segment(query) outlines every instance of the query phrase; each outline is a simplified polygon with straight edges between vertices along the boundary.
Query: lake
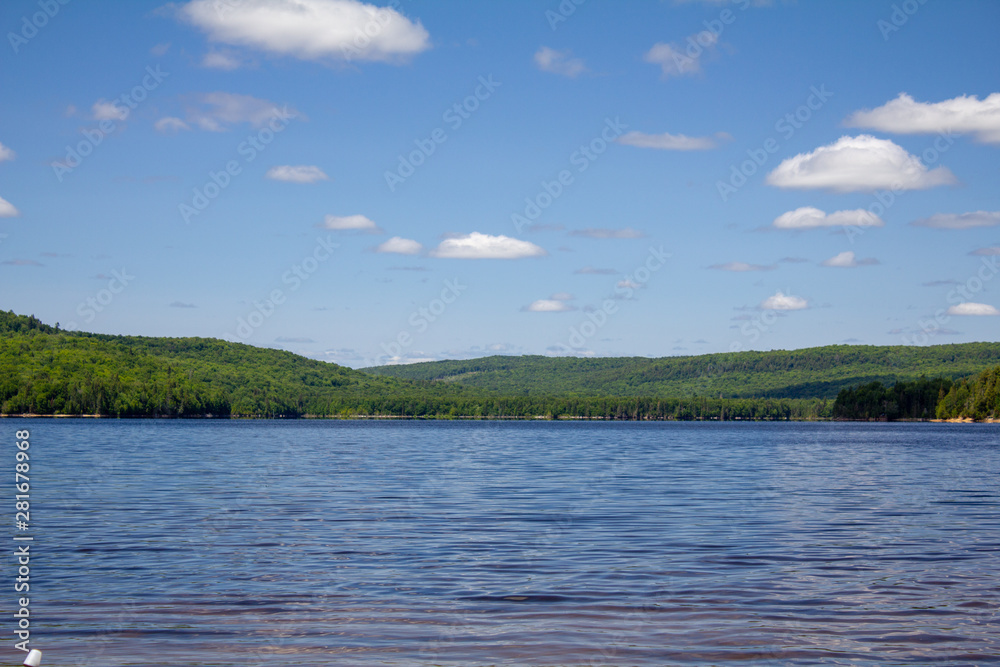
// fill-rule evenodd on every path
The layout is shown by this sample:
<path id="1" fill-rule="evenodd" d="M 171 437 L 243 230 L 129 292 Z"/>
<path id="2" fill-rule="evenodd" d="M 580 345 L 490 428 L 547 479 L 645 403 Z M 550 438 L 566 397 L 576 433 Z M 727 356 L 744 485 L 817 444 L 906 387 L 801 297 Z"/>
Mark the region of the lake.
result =
<path id="1" fill-rule="evenodd" d="M 1000 663 L 1000 425 L 948 424 L 82 420 L 0 419 L 13 469 L 15 430 L 31 431 L 31 647 L 42 649 L 47 666 L 196 665 L 427 665 L 981 664 Z M 17 601 L 11 584 L 2 602 L 9 613 Z"/>

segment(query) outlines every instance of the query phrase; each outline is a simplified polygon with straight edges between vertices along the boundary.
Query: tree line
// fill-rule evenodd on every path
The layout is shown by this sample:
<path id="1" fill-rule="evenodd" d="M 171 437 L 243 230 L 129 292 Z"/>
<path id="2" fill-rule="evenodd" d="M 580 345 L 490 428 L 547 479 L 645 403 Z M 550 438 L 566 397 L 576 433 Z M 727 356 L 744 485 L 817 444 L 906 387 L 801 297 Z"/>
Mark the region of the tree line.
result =
<path id="1" fill-rule="evenodd" d="M 569 390 L 540 393 L 530 390 L 530 383 L 507 386 L 500 390 L 469 386 L 458 382 L 400 378 L 370 374 L 282 351 L 211 339 L 114 336 L 61 330 L 31 317 L 0 312 L 0 414 L 93 415 L 124 417 L 344 417 L 383 416 L 407 418 L 525 418 L 630 420 L 720 420 L 917 419 L 963 417 L 982 419 L 997 416 L 1000 366 L 963 380 L 953 381 L 943 377 L 898 382 L 890 386 L 878 380 L 841 390 L 835 400 L 822 397 L 730 397 L 689 394 L 675 397 L 642 393 L 646 386 L 637 387 L 634 395 L 581 395 Z M 592 360 L 581 360 L 576 370 L 593 369 Z"/>

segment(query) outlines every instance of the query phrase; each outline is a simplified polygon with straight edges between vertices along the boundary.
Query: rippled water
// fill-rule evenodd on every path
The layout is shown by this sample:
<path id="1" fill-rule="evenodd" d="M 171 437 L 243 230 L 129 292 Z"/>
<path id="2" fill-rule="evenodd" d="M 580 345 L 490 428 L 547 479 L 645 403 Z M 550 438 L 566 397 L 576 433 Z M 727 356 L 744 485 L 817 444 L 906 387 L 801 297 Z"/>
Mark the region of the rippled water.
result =
<path id="1" fill-rule="evenodd" d="M 748 424 L 323 422 L 2 420 L 3 430 L 32 429 L 32 645 L 45 651 L 45 665 L 503 665 L 826 664 L 982 664 L 1000 662 L 1000 427 L 992 425 L 878 424 Z M 15 595 L 8 590 L 2 608 L 12 609 Z"/>

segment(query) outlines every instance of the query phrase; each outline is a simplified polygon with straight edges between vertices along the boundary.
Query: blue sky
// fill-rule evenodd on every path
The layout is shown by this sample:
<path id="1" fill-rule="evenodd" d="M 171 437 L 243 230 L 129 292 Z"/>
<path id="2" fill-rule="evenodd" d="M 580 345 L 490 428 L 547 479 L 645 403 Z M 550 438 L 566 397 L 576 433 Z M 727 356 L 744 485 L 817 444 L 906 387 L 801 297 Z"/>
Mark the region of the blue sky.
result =
<path id="1" fill-rule="evenodd" d="M 367 5 L 353 0 L 208 0 L 179 3 L 9 0 L 0 7 L 5 42 L 0 49 L 0 307 L 77 329 L 131 335 L 216 337 L 286 350 L 351 366 L 502 354 L 657 356 L 838 344 L 932 344 L 998 339 L 1000 243 L 1000 4 L 968 1 L 824 2 L 399 1 Z"/>

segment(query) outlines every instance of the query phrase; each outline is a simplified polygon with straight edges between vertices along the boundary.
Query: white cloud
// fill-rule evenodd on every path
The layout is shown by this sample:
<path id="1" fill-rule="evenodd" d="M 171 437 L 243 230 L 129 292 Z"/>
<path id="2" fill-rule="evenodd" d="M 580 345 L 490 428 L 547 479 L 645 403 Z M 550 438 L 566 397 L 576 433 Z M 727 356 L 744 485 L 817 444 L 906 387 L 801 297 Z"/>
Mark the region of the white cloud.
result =
<path id="1" fill-rule="evenodd" d="M 16 152 L 0 143 L 0 162 L 9 160 L 13 160 L 16 156 Z"/>
<path id="2" fill-rule="evenodd" d="M 565 302 L 556 300 L 546 300 L 544 299 L 535 301 L 524 309 L 529 312 L 568 312 L 575 309 Z"/>
<path id="3" fill-rule="evenodd" d="M 991 305 L 971 302 L 965 302 L 950 307 L 946 314 L 960 316 L 1000 316 L 1000 310 Z"/>
<path id="4" fill-rule="evenodd" d="M 822 188 L 838 192 L 871 191 L 878 189 L 910 190 L 957 183 L 955 176 L 944 166 L 930 170 L 916 157 L 891 141 L 860 134 L 856 137 L 843 136 L 833 144 L 820 147 L 810 153 L 799 154 L 785 160 L 767 176 L 766 183 L 777 187 L 805 189 Z"/>
<path id="5" fill-rule="evenodd" d="M 703 50 L 712 48 L 718 43 L 718 36 L 706 30 L 694 35 L 689 36 L 684 44 L 659 42 L 655 44 L 644 56 L 644 61 L 661 67 L 663 78 L 697 74 L 701 72 L 699 57 Z M 687 55 L 687 51 L 692 43 L 701 48 L 694 58 Z"/>
<path id="6" fill-rule="evenodd" d="M 876 109 L 857 111 L 844 120 L 847 126 L 904 134 L 923 134 L 946 133 L 971 134 L 982 143 L 1000 144 L 1000 93 L 993 93 L 981 101 L 975 96 L 961 96 L 936 103 L 917 102 L 909 95 L 901 93 L 897 98 Z"/>
<path id="7" fill-rule="evenodd" d="M 616 283 L 616 288 L 627 289 L 631 289 L 633 290 L 641 288 L 645 286 L 630 279 L 626 278 Z"/>
<path id="8" fill-rule="evenodd" d="M 780 229 L 804 229 L 845 226 L 858 227 L 881 227 L 885 224 L 879 217 L 863 209 L 847 210 L 838 211 L 828 214 L 821 210 L 813 207 L 802 207 L 782 214 L 773 221 L 773 227 Z"/>
<path id="9" fill-rule="evenodd" d="M 779 290 L 776 294 L 766 299 L 760 304 L 760 308 L 766 310 L 800 310 L 808 307 L 808 301 L 800 297 L 790 295 L 786 295 Z"/>
<path id="10" fill-rule="evenodd" d="M 92 105 L 92 115 L 93 119 L 98 121 L 107 120 L 125 120 L 129 114 L 129 110 L 116 104 L 116 101 L 107 101 L 102 98 Z"/>
<path id="11" fill-rule="evenodd" d="M 588 228 L 581 230 L 575 230 L 569 233 L 574 236 L 597 239 L 630 239 L 643 238 L 645 234 L 630 227 L 621 229 L 599 228 Z"/>
<path id="12" fill-rule="evenodd" d="M 205 32 L 211 41 L 257 49 L 274 54 L 308 60 L 322 60 L 399 62 L 430 48 L 429 34 L 419 21 L 413 22 L 392 8 L 380 7 L 355 0 L 247 0 L 220 3 L 216 0 L 194 0 L 180 9 L 181 16 Z"/>
<path id="13" fill-rule="evenodd" d="M 9 202 L 1 197 L 0 198 L 0 217 L 16 217 L 20 215 L 19 210 Z"/>
<path id="14" fill-rule="evenodd" d="M 166 54 L 169 50 L 171 46 L 170 42 L 156 44 L 150 50 L 150 54 L 159 57 L 161 57 Z"/>
<path id="15" fill-rule="evenodd" d="M 356 214 L 355 215 L 343 216 L 326 215 L 323 222 L 316 226 L 323 228 L 341 231 L 353 230 L 356 231 L 366 231 L 372 233 L 381 233 L 382 230 L 371 220 L 364 215 Z"/>
<path id="16" fill-rule="evenodd" d="M 535 244 L 501 235 L 495 236 L 474 232 L 470 234 L 458 236 L 444 240 L 430 254 L 435 257 L 444 258 L 471 259 L 513 259 L 546 255 L 545 250 Z"/>
<path id="17" fill-rule="evenodd" d="M 265 177 L 269 179 L 280 181 L 309 184 L 324 180 L 328 180 L 328 176 L 317 166 L 307 165 L 300 165 L 296 166 L 288 165 L 273 166 L 266 172 Z"/>
<path id="18" fill-rule="evenodd" d="M 866 258 L 859 261 L 853 251 L 846 251 L 838 254 L 833 257 L 823 261 L 821 265 L 826 267 L 843 268 L 854 268 L 858 267 L 878 264 L 878 261 L 873 258 Z"/>
<path id="19" fill-rule="evenodd" d="M 188 109 L 187 115 L 190 122 L 203 130 L 220 132 L 228 130 L 232 125 L 246 123 L 254 127 L 262 127 L 274 118 L 296 117 L 297 112 L 287 106 L 280 108 L 273 102 L 251 96 L 222 92 L 213 92 L 196 96 L 196 103 Z"/>
<path id="20" fill-rule="evenodd" d="M 691 137 L 681 134 L 673 135 L 668 133 L 658 134 L 648 134 L 632 130 L 615 140 L 620 144 L 643 148 L 684 151 L 695 150 L 706 150 L 715 148 L 718 144 L 717 140 L 726 140 L 731 137 L 725 133 L 718 133 L 713 137 Z"/>
<path id="21" fill-rule="evenodd" d="M 189 130 L 190 128 L 184 121 L 179 118 L 173 117 L 165 117 L 158 120 L 154 123 L 154 127 L 157 131 L 162 133 L 175 132 L 182 130 Z"/>
<path id="22" fill-rule="evenodd" d="M 242 65 L 242 61 L 234 54 L 228 51 L 209 51 L 203 58 L 201 63 L 203 67 L 228 71 L 236 70 Z"/>
<path id="23" fill-rule="evenodd" d="M 394 236 L 376 247 L 374 252 L 383 253 L 388 253 L 410 255 L 415 255 L 420 253 L 423 249 L 423 245 L 414 240 L 402 238 L 398 236 Z"/>
<path id="24" fill-rule="evenodd" d="M 936 214 L 927 218 L 919 219 L 910 223 L 910 225 L 942 229 L 965 229 L 996 226 L 1000 224 L 1000 211 L 989 212 L 985 211 L 977 211 L 960 214 Z"/>
<path id="25" fill-rule="evenodd" d="M 728 263 L 712 265 L 708 268 L 713 269 L 734 272 L 771 271 L 777 268 L 773 265 L 761 265 L 751 264 L 737 261 L 733 261 Z"/>
<path id="26" fill-rule="evenodd" d="M 579 58 L 572 58 L 571 50 L 559 51 L 543 46 L 534 54 L 534 60 L 539 69 L 543 71 L 573 78 L 586 71 L 583 60 Z"/>

